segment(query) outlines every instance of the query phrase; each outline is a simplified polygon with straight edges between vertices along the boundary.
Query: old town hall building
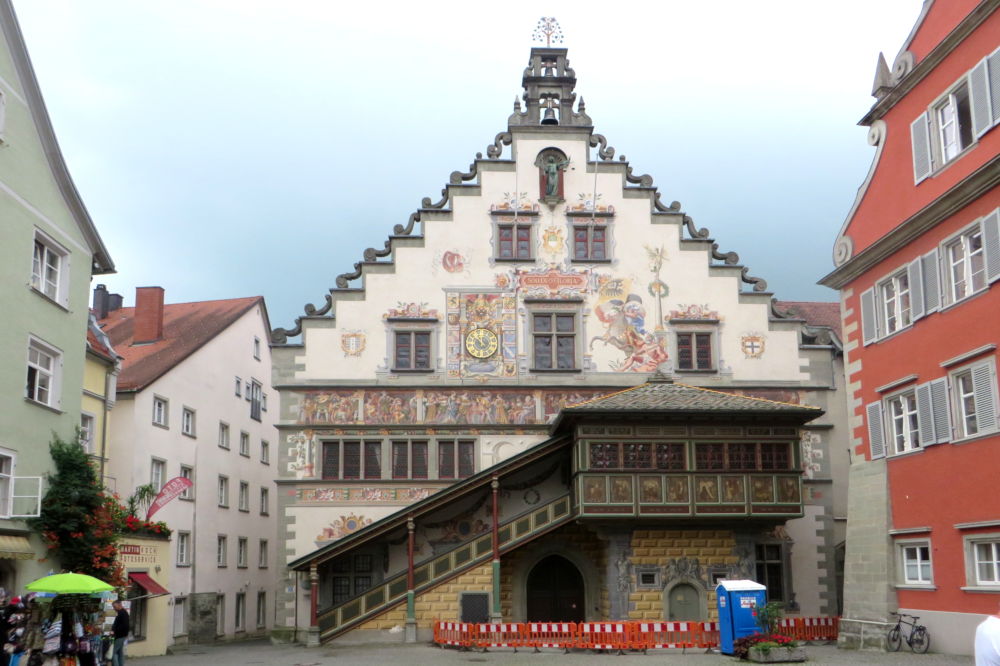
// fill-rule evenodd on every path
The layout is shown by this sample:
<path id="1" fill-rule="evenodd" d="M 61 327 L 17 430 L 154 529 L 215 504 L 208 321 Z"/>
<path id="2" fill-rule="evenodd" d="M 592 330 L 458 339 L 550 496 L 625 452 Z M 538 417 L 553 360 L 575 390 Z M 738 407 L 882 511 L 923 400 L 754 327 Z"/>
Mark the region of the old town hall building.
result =
<path id="1" fill-rule="evenodd" d="M 280 394 L 279 558 L 287 565 L 278 600 L 277 637 L 312 641 L 426 638 L 434 619 L 570 620 L 713 617 L 715 582 L 723 578 L 756 578 L 794 614 L 836 614 L 847 491 L 831 483 L 848 465 L 838 308 L 836 303 L 783 303 L 675 203 L 663 203 L 650 175 L 638 175 L 592 127 L 564 48 L 533 48 L 523 76 L 524 92 L 503 130 L 466 171 L 453 172 L 439 202 L 428 200 L 360 263 L 289 329 L 273 331 L 274 383 Z"/>

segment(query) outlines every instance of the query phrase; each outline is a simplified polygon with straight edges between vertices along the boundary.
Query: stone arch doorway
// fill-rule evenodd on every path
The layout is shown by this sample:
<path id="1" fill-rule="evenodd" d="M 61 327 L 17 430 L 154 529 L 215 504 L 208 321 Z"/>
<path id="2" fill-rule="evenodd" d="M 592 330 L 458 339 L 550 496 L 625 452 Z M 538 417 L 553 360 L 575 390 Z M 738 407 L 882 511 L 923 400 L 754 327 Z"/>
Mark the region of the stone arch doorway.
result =
<path id="1" fill-rule="evenodd" d="M 663 592 L 664 616 L 669 621 L 695 621 L 708 620 L 707 595 L 700 580 L 689 576 L 683 576 L 668 583 Z"/>
<path id="2" fill-rule="evenodd" d="M 549 555 L 541 560 L 531 569 L 526 582 L 527 622 L 546 621 L 581 622 L 585 621 L 585 589 L 583 576 L 574 564 L 564 557 L 557 555 Z"/>

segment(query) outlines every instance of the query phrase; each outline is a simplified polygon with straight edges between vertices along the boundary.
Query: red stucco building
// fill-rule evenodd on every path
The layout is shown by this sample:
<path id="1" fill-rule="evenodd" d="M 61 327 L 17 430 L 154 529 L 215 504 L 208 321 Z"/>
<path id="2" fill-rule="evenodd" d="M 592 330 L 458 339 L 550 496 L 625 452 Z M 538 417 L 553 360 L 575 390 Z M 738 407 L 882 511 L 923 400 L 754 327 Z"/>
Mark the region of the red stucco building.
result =
<path id="1" fill-rule="evenodd" d="M 836 269 L 820 281 L 841 291 L 851 423 L 853 436 L 841 644 L 845 647 L 881 646 L 892 610 L 917 614 L 930 630 L 934 651 L 971 654 L 974 628 L 984 615 L 996 612 L 1000 598 L 1000 436 L 998 429 L 997 349 L 1000 320 L 1000 119 L 1000 1 L 928 0 L 891 68 L 880 56 L 872 93 L 877 102 L 859 123 L 870 128 L 869 142 L 877 148 L 872 167 L 837 238 L 834 254 Z"/>

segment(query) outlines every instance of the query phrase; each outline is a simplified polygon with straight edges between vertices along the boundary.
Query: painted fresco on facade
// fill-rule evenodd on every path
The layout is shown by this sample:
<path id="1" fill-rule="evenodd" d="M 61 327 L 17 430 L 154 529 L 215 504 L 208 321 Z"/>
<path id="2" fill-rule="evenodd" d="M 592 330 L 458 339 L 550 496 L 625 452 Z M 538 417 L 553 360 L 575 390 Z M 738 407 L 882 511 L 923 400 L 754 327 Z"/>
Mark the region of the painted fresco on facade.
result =
<path id="1" fill-rule="evenodd" d="M 297 478 L 307 478 L 315 475 L 316 443 L 313 431 L 306 430 L 296 433 L 289 434 L 286 441 L 288 445 L 287 456 L 288 460 L 287 471 Z"/>
<path id="2" fill-rule="evenodd" d="M 345 357 L 360 357 L 366 348 L 366 333 L 361 330 L 346 330 L 341 333 L 341 347 Z"/>
<path id="3" fill-rule="evenodd" d="M 711 309 L 708 304 L 678 304 L 678 309 L 671 310 L 668 316 L 668 320 L 709 320 L 722 321 L 722 318 L 717 311 Z"/>
<path id="4" fill-rule="evenodd" d="M 405 318 L 438 319 L 438 310 L 429 307 L 427 302 L 422 302 L 418 303 L 414 302 L 407 303 L 398 302 L 395 308 L 390 308 L 383 315 L 383 319 Z"/>
<path id="5" fill-rule="evenodd" d="M 596 195 L 592 192 L 579 193 L 576 202 L 566 207 L 566 212 L 590 212 L 613 213 L 615 212 L 614 206 L 602 204 L 600 200 L 604 197 L 602 193 L 597 193 Z"/>
<path id="6" fill-rule="evenodd" d="M 372 523 L 372 519 L 350 513 L 349 515 L 342 515 L 321 530 L 314 540 L 318 547 L 330 542 L 341 538 L 359 530 Z"/>
<path id="7" fill-rule="evenodd" d="M 301 488 L 296 491 L 297 501 L 305 503 L 347 503 L 354 502 L 402 504 L 407 504 L 424 499 L 430 496 L 438 488 L 414 487 L 322 487 L 320 488 Z"/>
<path id="8" fill-rule="evenodd" d="M 305 425 L 381 425 L 414 424 L 471 425 L 535 425 L 551 422 L 563 407 L 592 399 L 608 392 L 600 389 L 566 390 L 476 389 L 407 390 L 403 389 L 316 390 L 304 393 L 300 399 L 298 421 Z M 289 437 L 289 457 L 297 467 L 312 463 L 299 449 L 305 446 Z"/>
<path id="9" fill-rule="evenodd" d="M 740 347 L 747 359 L 758 359 L 763 356 L 766 346 L 766 336 L 758 332 L 751 332 L 740 337 Z"/>

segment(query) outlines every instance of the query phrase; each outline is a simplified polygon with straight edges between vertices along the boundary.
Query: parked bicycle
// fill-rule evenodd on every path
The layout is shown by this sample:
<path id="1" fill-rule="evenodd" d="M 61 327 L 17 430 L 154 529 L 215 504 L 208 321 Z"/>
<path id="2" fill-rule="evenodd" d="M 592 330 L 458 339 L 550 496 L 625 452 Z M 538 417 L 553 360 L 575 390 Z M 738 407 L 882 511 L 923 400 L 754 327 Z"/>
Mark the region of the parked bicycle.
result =
<path id="1" fill-rule="evenodd" d="M 886 637 L 887 648 L 891 651 L 899 651 L 904 639 L 913 652 L 921 654 L 928 652 L 930 641 L 930 637 L 925 626 L 917 624 L 918 616 L 892 612 L 891 615 L 897 616 L 897 622 L 889 631 Z M 909 627 L 908 635 L 904 635 L 904 626 Z M 910 621 L 904 618 L 911 618 Z"/>

